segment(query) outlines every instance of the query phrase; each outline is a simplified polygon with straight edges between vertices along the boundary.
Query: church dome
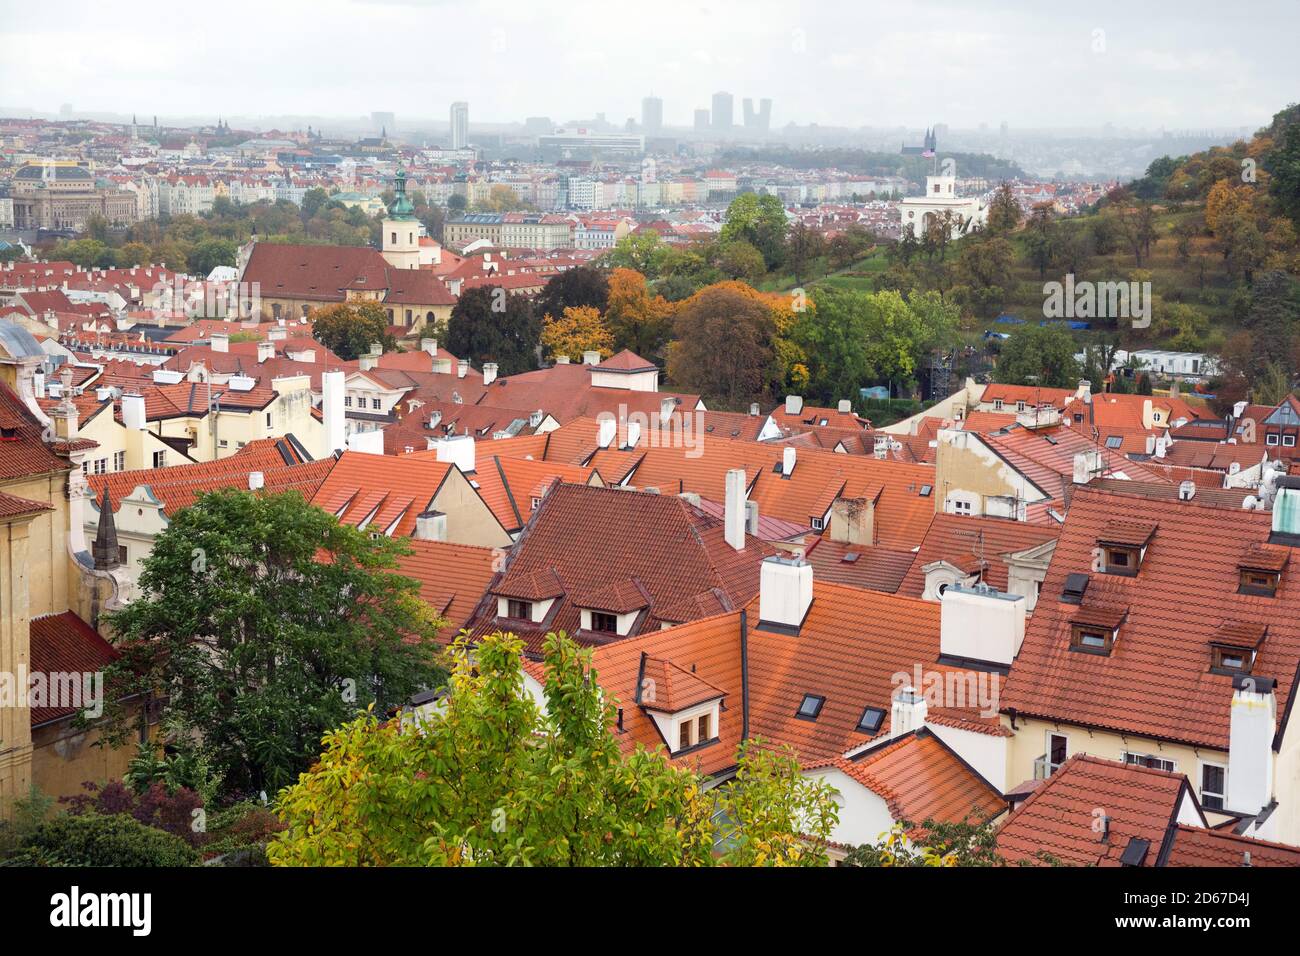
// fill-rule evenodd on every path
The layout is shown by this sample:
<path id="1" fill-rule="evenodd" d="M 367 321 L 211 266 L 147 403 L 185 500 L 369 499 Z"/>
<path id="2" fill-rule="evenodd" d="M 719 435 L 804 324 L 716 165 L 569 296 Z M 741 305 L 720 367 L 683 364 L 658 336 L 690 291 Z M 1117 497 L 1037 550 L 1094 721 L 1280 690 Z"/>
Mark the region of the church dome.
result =
<path id="1" fill-rule="evenodd" d="M 396 176 L 395 185 L 396 197 L 388 212 L 391 219 L 407 220 L 414 219 L 414 207 L 406 195 L 406 175 L 404 170 L 399 170 Z"/>

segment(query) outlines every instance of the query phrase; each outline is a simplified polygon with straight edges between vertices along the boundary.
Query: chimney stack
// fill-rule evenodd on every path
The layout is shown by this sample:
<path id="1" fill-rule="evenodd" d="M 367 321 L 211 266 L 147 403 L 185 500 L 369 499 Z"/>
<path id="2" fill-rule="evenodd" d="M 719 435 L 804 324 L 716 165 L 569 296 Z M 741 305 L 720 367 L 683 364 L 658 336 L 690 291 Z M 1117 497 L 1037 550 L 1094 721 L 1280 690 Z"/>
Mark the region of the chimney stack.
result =
<path id="1" fill-rule="evenodd" d="M 215 332 L 210 335 L 210 346 L 214 352 L 225 353 L 229 352 L 229 334 L 222 332 Z"/>
<path id="2" fill-rule="evenodd" d="M 1009 667 L 1020 650 L 1025 631 L 1026 603 L 1024 596 L 1000 592 L 981 583 L 969 588 L 951 583 L 941 595 L 940 658 L 955 658 Z"/>
<path id="3" fill-rule="evenodd" d="M 492 384 L 496 379 L 498 372 L 498 363 L 484 363 L 482 368 L 483 382 L 485 386 Z"/>
<path id="4" fill-rule="evenodd" d="M 797 415 L 801 413 L 803 406 L 803 397 L 796 395 L 791 395 L 786 397 L 785 402 L 785 413 L 791 415 Z"/>
<path id="5" fill-rule="evenodd" d="M 344 402 L 345 376 L 342 371 L 323 372 L 321 377 L 322 397 L 322 412 L 324 428 L 325 444 L 322 457 L 330 455 L 346 448 L 346 435 Z"/>
<path id="6" fill-rule="evenodd" d="M 788 478 L 792 475 L 797 463 L 797 452 L 795 447 L 788 445 L 783 448 L 782 471 L 783 477 Z"/>
<path id="7" fill-rule="evenodd" d="M 874 501 L 866 497 L 848 498 L 838 497 L 832 502 L 830 528 L 832 541 L 845 544 L 869 546 L 875 544 L 874 527 Z"/>
<path id="8" fill-rule="evenodd" d="M 254 491 L 261 490 L 264 486 L 264 473 L 260 471 L 251 471 L 248 476 L 248 487 L 250 491 Z"/>
<path id="9" fill-rule="evenodd" d="M 601 362 L 600 352 L 595 350 L 588 350 L 583 352 L 583 364 L 588 365 L 597 365 Z"/>
<path id="10" fill-rule="evenodd" d="M 731 469 L 726 474 L 724 520 L 725 540 L 735 551 L 743 551 L 745 547 L 746 501 L 746 475 L 744 469 Z"/>
<path id="11" fill-rule="evenodd" d="M 913 686 L 908 685 L 898 689 L 893 698 L 889 736 L 895 738 L 912 731 L 919 730 L 925 725 L 928 709 L 928 705 L 923 695 Z"/>
<path id="12" fill-rule="evenodd" d="M 841 399 L 838 403 L 837 409 L 840 414 L 852 414 L 852 404 L 850 400 L 846 399 Z"/>
<path id="13" fill-rule="evenodd" d="M 760 414 L 760 407 L 759 403 L 755 402 L 750 404 L 749 409 L 749 413 L 751 417 L 758 417 Z"/>
<path id="14" fill-rule="evenodd" d="M 438 462 L 447 462 L 453 464 L 462 472 L 468 474 L 474 473 L 476 469 L 476 454 L 474 438 L 468 434 L 444 438 L 436 442 L 437 458 Z"/>
<path id="15" fill-rule="evenodd" d="M 1075 454 L 1073 460 L 1073 484 L 1087 484 L 1092 478 L 1100 476 L 1104 467 L 1104 460 L 1100 449 L 1094 449 Z"/>
<path id="16" fill-rule="evenodd" d="M 269 341 L 260 341 L 257 346 L 257 360 L 259 364 L 265 362 L 274 358 L 275 352 L 275 347 L 273 342 Z"/>
<path id="17" fill-rule="evenodd" d="M 1270 803 L 1273 793 L 1273 739 L 1276 732 L 1276 700 L 1271 679 L 1243 677 L 1234 680 L 1234 684 L 1241 684 L 1234 690 L 1231 705 L 1226 804 L 1225 809 L 1249 815 L 1257 814 Z"/>
<path id="18" fill-rule="evenodd" d="M 800 557 L 789 557 L 771 556 L 764 559 L 760 569 L 760 626 L 767 624 L 796 631 L 801 625 L 813 600 L 813 567 Z"/>
<path id="19" fill-rule="evenodd" d="M 438 339 L 430 337 L 425 337 L 420 340 L 421 350 L 432 356 L 437 354 L 438 349 Z"/>
<path id="20" fill-rule="evenodd" d="M 465 378 L 470 368 L 470 364 L 468 360 L 462 359 L 459 363 L 457 372 L 458 378 Z"/>
<path id="21" fill-rule="evenodd" d="M 415 530 L 413 536 L 416 540 L 445 542 L 447 533 L 446 524 L 447 519 L 444 513 L 436 511 L 427 511 L 417 515 Z"/>

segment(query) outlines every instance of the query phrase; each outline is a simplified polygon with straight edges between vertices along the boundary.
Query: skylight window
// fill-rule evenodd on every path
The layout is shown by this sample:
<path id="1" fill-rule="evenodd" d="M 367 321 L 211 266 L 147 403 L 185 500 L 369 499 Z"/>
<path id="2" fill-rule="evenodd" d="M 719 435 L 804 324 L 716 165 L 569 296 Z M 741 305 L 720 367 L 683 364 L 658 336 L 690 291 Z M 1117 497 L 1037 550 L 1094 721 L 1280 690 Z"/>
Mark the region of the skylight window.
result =
<path id="1" fill-rule="evenodd" d="M 825 697 L 811 694 L 806 694 L 803 699 L 796 714 L 798 718 L 806 720 L 816 720 L 820 713 L 825 702 Z"/>
<path id="2" fill-rule="evenodd" d="M 1121 436 L 1111 436 L 1106 439 L 1106 446 L 1110 449 L 1117 449 L 1121 448 L 1123 440 Z"/>
<path id="3" fill-rule="evenodd" d="M 873 734 L 879 731 L 882 725 L 885 712 L 882 708 L 871 706 L 865 708 L 857 726 L 857 730 L 867 733 Z"/>

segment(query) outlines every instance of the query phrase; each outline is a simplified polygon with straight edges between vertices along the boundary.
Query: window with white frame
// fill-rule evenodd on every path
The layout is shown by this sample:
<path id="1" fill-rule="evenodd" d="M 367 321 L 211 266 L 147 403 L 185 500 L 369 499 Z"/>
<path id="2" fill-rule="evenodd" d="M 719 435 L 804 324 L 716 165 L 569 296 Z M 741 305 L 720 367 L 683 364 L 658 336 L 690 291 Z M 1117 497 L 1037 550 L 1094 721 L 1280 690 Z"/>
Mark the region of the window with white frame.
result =
<path id="1" fill-rule="evenodd" d="M 1226 779 L 1228 770 L 1226 765 L 1203 761 L 1201 765 L 1201 804 L 1205 809 L 1220 810 L 1224 808 L 1226 796 Z"/>
<path id="2" fill-rule="evenodd" d="M 1123 753 L 1123 762 L 1129 765 L 1161 770 L 1169 772 L 1176 772 L 1176 764 L 1174 760 L 1155 755 L 1127 752 Z"/>

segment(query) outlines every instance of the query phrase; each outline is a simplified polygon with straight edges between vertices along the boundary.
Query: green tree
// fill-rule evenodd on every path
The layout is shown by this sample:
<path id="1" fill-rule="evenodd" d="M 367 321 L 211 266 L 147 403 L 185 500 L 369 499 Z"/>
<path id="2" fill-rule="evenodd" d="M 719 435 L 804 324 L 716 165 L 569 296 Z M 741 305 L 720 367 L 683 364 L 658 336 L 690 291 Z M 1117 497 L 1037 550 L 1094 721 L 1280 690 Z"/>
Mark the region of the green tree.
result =
<path id="1" fill-rule="evenodd" d="M 851 848 L 839 865 L 853 867 L 977 867 L 1006 866 L 1006 862 L 997 852 L 996 841 L 997 827 L 991 823 L 975 823 L 968 820 L 950 822 L 927 819 L 918 830 L 906 821 L 898 821 L 874 844 L 865 844 Z"/>
<path id="2" fill-rule="evenodd" d="M 955 263 L 955 280 L 957 284 L 953 290 L 953 298 L 973 314 L 982 317 L 991 317 L 997 314 L 1011 295 L 1015 285 L 1013 270 L 1014 252 L 1009 241 L 1000 237 L 982 238 L 971 237 L 977 241 L 964 241 Z"/>
<path id="3" fill-rule="evenodd" d="M 147 826 L 129 816 L 92 814 L 59 817 L 44 824 L 22 842 L 16 862 L 33 866 L 80 867 L 183 867 L 198 864 L 199 854 L 183 840 L 170 833 Z"/>
<path id="4" fill-rule="evenodd" d="M 188 255 L 189 267 L 197 275 L 206 276 L 217 266 L 235 266 L 237 245 L 233 240 L 218 238 L 208 238 L 196 244 Z"/>
<path id="5" fill-rule="evenodd" d="M 369 352 L 374 342 L 383 345 L 386 350 L 395 347 L 396 343 L 389 331 L 389 319 L 384 307 L 375 302 L 337 304 L 316 309 L 309 314 L 315 340 L 347 362 Z"/>
<path id="6" fill-rule="evenodd" d="M 734 240 L 721 243 L 718 247 L 717 260 L 718 268 L 729 278 L 755 283 L 767 272 L 763 254 L 754 246 L 745 240 Z"/>
<path id="7" fill-rule="evenodd" d="M 784 261 L 786 251 L 785 247 L 788 222 L 784 208 L 779 198 L 770 194 L 760 196 L 754 193 L 745 193 L 733 200 L 728 208 L 719 238 L 723 244 L 743 240 L 758 249 L 762 255 L 767 269 L 774 269 Z"/>
<path id="8" fill-rule="evenodd" d="M 453 647 L 453 667 L 444 707 L 422 719 L 382 722 L 370 714 L 327 735 L 318 765 L 279 795 L 278 810 L 287 827 L 267 848 L 275 865 L 505 865 L 590 866 L 822 865 L 836 813 L 827 785 L 803 778 L 792 756 L 755 747 L 741 752 L 734 781 L 709 791 L 689 769 L 669 764 L 662 751 L 623 750 L 613 732 L 617 702 L 602 695 L 590 654 L 563 635 L 549 634 L 545 643 L 545 715 L 525 691 L 518 638 L 498 632 L 473 648 L 463 639 Z"/>
<path id="9" fill-rule="evenodd" d="M 607 305 L 609 293 L 608 279 L 603 271 L 592 266 L 583 266 L 560 272 L 549 280 L 536 300 L 536 310 L 539 315 L 557 317 L 562 315 L 567 308 L 591 307 L 603 313 Z"/>
<path id="10" fill-rule="evenodd" d="M 440 680 L 433 638 L 442 622 L 431 608 L 419 600 L 417 583 L 392 572 L 405 545 L 343 525 L 296 493 L 266 494 L 225 490 L 200 495 L 195 504 L 178 512 L 158 538 L 139 578 L 140 597 L 108 618 L 123 656 L 107 670 L 112 701 L 129 694 L 157 694 L 167 701 L 165 717 L 201 746 L 226 795 L 273 793 L 311 766 L 322 734 L 372 703 L 384 712 Z M 122 740 L 134 729 L 120 704 L 106 710 L 110 738 Z"/>
<path id="11" fill-rule="evenodd" d="M 604 260 L 611 268 L 625 268 L 639 272 L 650 280 L 658 277 L 662 260 L 667 253 L 667 248 L 656 231 L 648 229 L 640 229 L 621 237 L 611 251 L 605 255 Z"/>
<path id="12" fill-rule="evenodd" d="M 1063 388 L 1075 386 L 1080 376 L 1080 370 L 1075 355 L 1075 345 L 1067 327 L 1062 323 L 1050 323 L 1042 326 L 1029 324 L 1019 327 L 1003 345 L 994 374 L 996 381 L 1003 383 Z"/>
<path id="13" fill-rule="evenodd" d="M 1006 236 L 1015 231 L 1022 219 L 1022 210 L 1009 182 L 1002 182 L 990 202 L 986 229 L 994 235 Z"/>
<path id="14" fill-rule="evenodd" d="M 541 334 L 541 323 L 530 300 L 526 296 L 508 293 L 500 286 L 481 286 L 462 293 L 453 309 L 448 325 L 447 348 L 454 354 L 478 363 L 496 362 L 501 375 L 511 375 L 537 368 L 537 350 Z"/>

